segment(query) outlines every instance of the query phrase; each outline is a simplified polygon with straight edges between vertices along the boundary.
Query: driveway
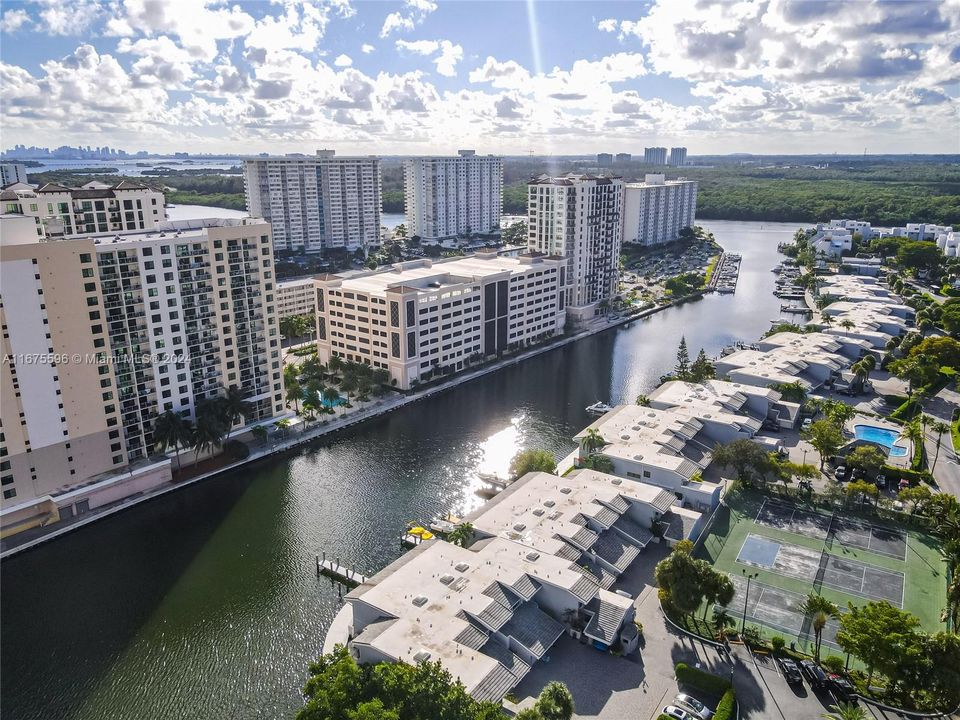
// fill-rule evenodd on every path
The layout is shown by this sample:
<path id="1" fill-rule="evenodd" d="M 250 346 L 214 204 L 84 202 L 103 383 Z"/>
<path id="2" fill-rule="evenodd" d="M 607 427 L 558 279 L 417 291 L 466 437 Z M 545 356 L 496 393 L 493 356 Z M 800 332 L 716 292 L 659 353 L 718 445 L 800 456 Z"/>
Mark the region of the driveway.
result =
<path id="1" fill-rule="evenodd" d="M 741 703 L 741 718 L 760 720 L 816 720 L 834 701 L 829 695 L 817 696 L 806 686 L 795 690 L 786 683 L 771 660 L 754 656 L 743 648 L 734 647 L 730 655 L 712 645 L 695 640 L 673 628 L 661 614 L 652 569 L 670 551 L 663 545 L 650 545 L 614 587 L 636 597 L 637 619 L 644 625 L 644 642 L 639 653 L 624 658 L 600 652 L 565 634 L 513 692 L 525 707 L 549 681 L 558 680 L 566 684 L 574 695 L 577 718 L 601 718 L 605 720 L 644 720 L 656 718 L 662 708 L 670 703 L 679 690 L 673 672 L 675 664 L 682 661 L 729 678 L 732 669 L 736 691 Z M 717 701 L 700 693 L 690 693 L 703 697 L 712 706 Z"/>

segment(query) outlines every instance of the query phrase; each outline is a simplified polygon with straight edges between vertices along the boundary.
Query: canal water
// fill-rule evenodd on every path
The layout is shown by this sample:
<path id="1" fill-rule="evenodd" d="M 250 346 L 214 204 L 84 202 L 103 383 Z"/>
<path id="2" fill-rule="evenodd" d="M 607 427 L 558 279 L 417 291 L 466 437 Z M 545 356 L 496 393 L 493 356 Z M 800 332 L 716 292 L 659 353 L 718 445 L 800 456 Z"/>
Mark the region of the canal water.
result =
<path id="1" fill-rule="evenodd" d="M 320 652 L 325 630 L 341 603 L 335 586 L 315 576 L 314 555 L 324 550 L 372 574 L 400 554 L 397 538 L 406 523 L 450 510 L 462 512 L 478 505 L 476 471 L 505 471 L 511 456 L 521 447 L 541 447 L 563 456 L 573 447 L 570 437 L 590 421 L 583 408 L 596 401 L 632 402 L 672 368 L 680 335 L 685 335 L 692 356 L 703 346 L 711 356 L 737 339 L 757 339 L 779 313 L 771 268 L 778 263 L 777 243 L 790 238 L 798 224 L 704 222 L 726 249 L 743 254 L 737 294 L 714 295 L 578 342 L 419 403 L 291 455 L 185 489 L 97 523 L 2 563 L 0 694 L 4 717 L 19 719 L 166 720 L 291 717 L 298 706 L 307 663 Z"/>

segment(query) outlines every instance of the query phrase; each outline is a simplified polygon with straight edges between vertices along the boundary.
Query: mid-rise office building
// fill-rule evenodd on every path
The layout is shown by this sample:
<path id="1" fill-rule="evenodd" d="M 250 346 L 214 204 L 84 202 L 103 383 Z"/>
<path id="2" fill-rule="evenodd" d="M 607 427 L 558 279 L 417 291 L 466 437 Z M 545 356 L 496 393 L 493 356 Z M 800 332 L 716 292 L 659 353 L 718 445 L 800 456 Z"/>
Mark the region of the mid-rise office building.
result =
<path id="1" fill-rule="evenodd" d="M 610 166 L 613 162 L 613 155 L 609 153 L 599 153 L 597 156 L 597 161 L 599 166 L 604 167 Z"/>
<path id="2" fill-rule="evenodd" d="M 41 515 L 62 517 L 150 489 L 170 479 L 169 461 L 157 453 L 152 429 L 154 416 L 169 410 L 194 420 L 197 402 L 220 395 L 224 387 L 239 387 L 252 409 L 242 422 L 261 420 L 284 411 L 279 334 L 276 317 L 270 225 L 254 219 L 170 222 L 152 231 L 56 239 L 39 239 L 30 217 L 0 216 L 2 291 L 3 352 L 9 360 L 0 367 L 2 398 L 3 532 L 13 525 L 36 522 Z"/>
<path id="3" fill-rule="evenodd" d="M 70 237 L 99 233 L 151 230 L 166 220 L 163 193 L 136 181 L 124 180 L 114 184 L 93 181 L 79 188 L 72 188 L 56 183 L 48 183 L 38 188 L 21 182 L 6 186 L 0 192 L 0 213 L 29 216 L 34 219 L 37 237 Z"/>
<path id="4" fill-rule="evenodd" d="M 623 242 L 645 245 L 656 245 L 677 240 L 682 229 L 694 226 L 697 200 L 697 182 L 683 179 L 667 181 L 664 175 L 646 174 L 644 183 L 629 183 L 624 186 Z"/>
<path id="5" fill-rule="evenodd" d="M 473 150 L 460 150 L 458 156 L 408 158 L 404 163 L 404 183 L 407 230 L 410 236 L 419 236 L 423 242 L 432 243 L 473 233 L 485 233 L 499 228 L 502 209 L 503 179 L 503 157 L 476 155 Z"/>
<path id="6" fill-rule="evenodd" d="M 272 225 L 275 249 L 310 253 L 338 249 L 353 251 L 379 245 L 381 228 L 381 168 L 379 156 L 337 157 L 333 151 L 319 150 L 315 156 L 298 155 L 253 157 L 244 160 L 244 178 L 247 208 L 251 216 L 263 218 Z"/>
<path id="7" fill-rule="evenodd" d="M 27 178 L 26 165 L 19 163 L 0 163 L 0 187 L 4 187 L 13 183 L 27 183 Z"/>
<path id="8" fill-rule="evenodd" d="M 566 303 L 569 317 L 575 322 L 587 321 L 603 309 L 616 292 L 619 277 L 618 266 L 622 237 L 621 217 L 623 200 L 623 179 L 582 175 L 568 175 L 563 177 L 542 176 L 528 183 L 528 248 L 533 251 L 563 258 L 566 266 Z"/>
<path id="9" fill-rule="evenodd" d="M 398 264 L 389 270 L 359 274 L 346 278 L 330 274 L 315 277 L 317 296 L 317 347 L 319 359 L 324 363 L 334 356 L 388 370 L 398 387 L 405 389 L 437 374 L 461 371 L 472 363 L 550 337 L 564 329 L 563 261 L 529 253 L 515 257 L 498 256 L 495 251 L 444 261 L 420 260 Z"/>
<path id="10" fill-rule="evenodd" d="M 313 278 L 304 278 L 277 282 L 276 287 L 277 311 L 278 319 L 301 315 L 313 315 L 316 310 L 316 298 Z"/>
<path id="11" fill-rule="evenodd" d="M 617 153 L 615 157 L 615 162 L 618 164 L 625 164 L 631 162 L 633 156 L 629 153 Z"/>
<path id="12" fill-rule="evenodd" d="M 683 147 L 674 147 L 670 149 L 669 164 L 674 167 L 681 167 L 686 164 L 687 156 L 687 148 Z"/>
<path id="13" fill-rule="evenodd" d="M 663 147 L 652 147 L 644 149 L 644 163 L 650 165 L 667 165 L 667 148 Z"/>

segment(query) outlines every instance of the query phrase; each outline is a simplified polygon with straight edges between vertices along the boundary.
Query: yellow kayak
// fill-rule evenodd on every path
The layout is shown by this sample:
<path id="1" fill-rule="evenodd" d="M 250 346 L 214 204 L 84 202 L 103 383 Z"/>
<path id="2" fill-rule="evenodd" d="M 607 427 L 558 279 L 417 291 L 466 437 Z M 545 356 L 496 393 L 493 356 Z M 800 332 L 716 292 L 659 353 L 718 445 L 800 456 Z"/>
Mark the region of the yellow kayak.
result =
<path id="1" fill-rule="evenodd" d="M 419 536 L 424 540 L 428 540 L 433 538 L 433 533 L 426 529 L 420 526 L 412 526 L 408 532 L 412 535 Z"/>

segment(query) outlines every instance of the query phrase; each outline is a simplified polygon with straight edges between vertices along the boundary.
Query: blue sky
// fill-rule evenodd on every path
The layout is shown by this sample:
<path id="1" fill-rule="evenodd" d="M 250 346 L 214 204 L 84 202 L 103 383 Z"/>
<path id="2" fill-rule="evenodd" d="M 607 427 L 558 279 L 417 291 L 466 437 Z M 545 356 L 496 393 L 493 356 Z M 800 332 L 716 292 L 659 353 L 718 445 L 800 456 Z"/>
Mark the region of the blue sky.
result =
<path id="1" fill-rule="evenodd" d="M 614 2 L 464 0 L 211 2 L 200 0 L 38 0 L 0 5 L 0 81 L 3 87 L 3 145 L 105 144 L 130 150 L 216 152 L 309 152 L 321 146 L 347 153 L 451 152 L 461 146 L 496 153 L 547 153 L 640 152 L 645 145 L 686 145 L 692 153 L 759 152 L 960 152 L 957 100 L 960 77 L 960 4 L 959 0 L 890 2 L 886 0 L 661 0 Z"/>

